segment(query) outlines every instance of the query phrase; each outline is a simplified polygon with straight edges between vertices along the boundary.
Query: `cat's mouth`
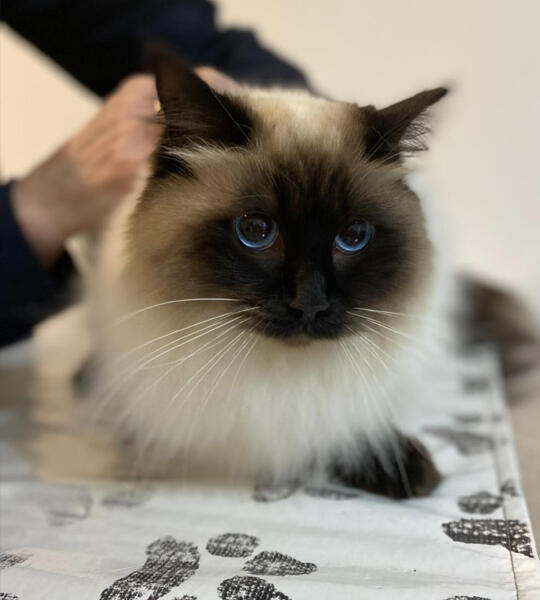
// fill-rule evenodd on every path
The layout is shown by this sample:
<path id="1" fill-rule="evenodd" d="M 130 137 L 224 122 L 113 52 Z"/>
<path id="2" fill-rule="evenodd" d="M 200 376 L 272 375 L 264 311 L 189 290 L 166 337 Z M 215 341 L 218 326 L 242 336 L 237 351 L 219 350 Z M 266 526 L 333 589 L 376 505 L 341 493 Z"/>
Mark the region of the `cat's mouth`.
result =
<path id="1" fill-rule="evenodd" d="M 263 317 L 259 316 L 257 327 L 259 334 L 272 338 L 283 340 L 289 343 L 302 345 L 316 340 L 333 339 L 343 335 L 345 331 L 345 324 L 342 319 L 337 319 L 335 316 L 321 317 L 308 322 L 288 318 L 272 317 L 273 316 Z"/>

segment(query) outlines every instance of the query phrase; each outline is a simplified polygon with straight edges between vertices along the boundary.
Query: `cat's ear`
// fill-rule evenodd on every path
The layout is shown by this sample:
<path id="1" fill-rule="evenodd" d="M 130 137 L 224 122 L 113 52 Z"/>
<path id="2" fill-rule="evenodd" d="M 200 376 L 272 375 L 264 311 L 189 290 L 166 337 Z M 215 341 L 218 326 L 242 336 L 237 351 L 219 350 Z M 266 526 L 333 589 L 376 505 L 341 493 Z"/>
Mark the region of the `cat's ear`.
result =
<path id="1" fill-rule="evenodd" d="M 155 75 L 157 91 L 163 115 L 165 128 L 164 143 L 173 146 L 183 146 L 194 144 L 217 143 L 223 145 L 242 145 L 246 143 L 251 127 L 251 121 L 244 107 L 232 97 L 218 93 L 195 74 L 173 49 L 166 45 L 160 43 L 148 45 L 145 49 L 145 62 L 148 70 Z"/>
<path id="2" fill-rule="evenodd" d="M 366 156 L 371 160 L 381 159 L 389 161 L 398 160 L 403 153 L 425 150 L 424 136 L 429 130 L 425 116 L 427 109 L 446 95 L 448 91 L 446 87 L 441 87 L 421 92 L 411 97 L 379 110 L 372 106 L 363 107 L 365 123 L 365 134 Z"/>

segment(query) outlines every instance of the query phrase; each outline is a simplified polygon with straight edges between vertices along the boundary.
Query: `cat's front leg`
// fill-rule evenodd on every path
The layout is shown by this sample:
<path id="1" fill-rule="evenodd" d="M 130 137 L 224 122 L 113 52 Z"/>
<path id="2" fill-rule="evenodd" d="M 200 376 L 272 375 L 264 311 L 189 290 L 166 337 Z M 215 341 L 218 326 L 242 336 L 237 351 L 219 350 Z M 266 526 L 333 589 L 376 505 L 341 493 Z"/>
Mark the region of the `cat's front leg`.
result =
<path id="1" fill-rule="evenodd" d="M 442 478 L 433 462 L 427 449 L 415 437 L 408 437 L 396 431 L 396 435 L 381 448 L 374 448 L 364 449 L 355 462 L 354 456 L 347 461 L 337 461 L 332 465 L 330 475 L 344 485 L 397 499 L 429 495 L 437 486 Z"/>

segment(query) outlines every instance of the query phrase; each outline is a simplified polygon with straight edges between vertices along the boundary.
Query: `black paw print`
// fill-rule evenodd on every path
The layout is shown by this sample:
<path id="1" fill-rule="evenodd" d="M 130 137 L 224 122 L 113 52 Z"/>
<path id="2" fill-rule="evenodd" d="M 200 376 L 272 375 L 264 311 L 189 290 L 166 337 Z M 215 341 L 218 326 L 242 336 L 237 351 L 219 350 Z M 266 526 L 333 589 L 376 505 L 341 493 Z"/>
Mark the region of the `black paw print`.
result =
<path id="1" fill-rule="evenodd" d="M 491 437 L 486 435 L 474 432 L 456 429 L 452 427 L 442 426 L 428 426 L 423 428 L 426 433 L 434 435 L 446 441 L 455 445 L 460 454 L 467 456 L 489 451 L 493 448 L 493 441 Z"/>
<path id="2" fill-rule="evenodd" d="M 508 550 L 533 558 L 532 547 L 526 524 L 516 520 L 494 519 L 462 519 L 458 521 L 453 521 L 442 524 L 443 530 L 453 541 L 471 544 L 500 545 Z"/>
<path id="3" fill-rule="evenodd" d="M 299 483 L 293 483 L 277 486 L 256 486 L 253 495 L 253 499 L 257 502 L 275 502 L 287 498 L 300 489 L 307 495 L 314 498 L 329 500 L 346 500 L 355 499 L 360 497 L 364 494 L 357 489 L 345 487 L 341 485 L 336 485 L 330 484 L 315 486 L 309 485 L 304 487 Z"/>
<path id="4" fill-rule="evenodd" d="M 462 383 L 463 389 L 465 393 L 471 394 L 484 392 L 490 389 L 491 384 L 489 379 L 483 376 L 464 376 Z"/>
<path id="5" fill-rule="evenodd" d="M 497 509 L 502 506 L 503 500 L 502 496 L 498 495 L 494 495 L 486 491 L 481 491 L 477 493 L 459 498 L 458 503 L 459 507 L 463 512 L 479 514 L 489 514 L 493 512 Z"/>
<path id="6" fill-rule="evenodd" d="M 30 555 L 21 553 L 18 554 L 14 553 L 2 553 L 0 556 L 0 570 L 8 568 L 24 562 L 30 557 Z"/>
<path id="7" fill-rule="evenodd" d="M 509 479 L 502 483 L 500 489 L 501 493 L 509 496 L 516 497 L 520 496 L 516 483 L 513 479 Z"/>
<path id="8" fill-rule="evenodd" d="M 124 487 L 115 490 L 104 496 L 101 502 L 102 506 L 109 509 L 129 509 L 136 508 L 147 502 L 151 497 L 153 493 L 153 489 L 149 485 L 139 484 L 141 485 Z"/>
<path id="9" fill-rule="evenodd" d="M 116 581 L 101 594 L 100 600 L 136 600 L 143 597 L 149 600 L 157 600 L 192 577 L 199 568 L 201 558 L 198 549 L 194 544 L 177 540 L 168 536 L 155 541 L 147 547 L 148 558 L 141 568 Z M 223 600 L 290 600 L 286 595 L 278 591 L 274 585 L 257 576 L 293 576 L 310 574 L 317 569 L 315 564 L 301 561 L 277 551 L 261 551 L 245 563 L 242 569 L 251 575 L 243 576 L 238 575 L 223 581 L 218 588 L 219 597 Z M 224 533 L 209 539 L 206 545 L 207 553 L 225 558 L 246 558 L 251 556 L 259 545 L 259 539 L 254 536 L 242 533 Z M 184 596 L 174 600 L 197 600 L 192 596 Z"/>
<path id="10" fill-rule="evenodd" d="M 241 600 L 245 599 L 262 600 L 290 600 L 290 598 L 277 590 L 274 585 L 264 580 L 257 577 L 245 576 L 236 576 L 222 582 L 218 588 L 219 597 L 223 600 Z"/>
<path id="11" fill-rule="evenodd" d="M 451 598 L 447 598 L 446 600 L 491 600 L 489 599 L 484 597 L 472 596 L 465 596 L 461 595 L 459 596 L 455 596 Z"/>
<path id="12" fill-rule="evenodd" d="M 122 578 L 117 580 L 108 588 L 101 593 L 100 600 L 135 600 L 143 597 L 147 598 L 150 591 L 151 595 L 147 600 L 157 600 L 188 579 L 196 572 L 199 567 L 200 555 L 196 546 L 188 542 L 178 541 L 169 535 L 155 541 L 147 547 L 146 552 L 148 558 L 141 568 Z"/>

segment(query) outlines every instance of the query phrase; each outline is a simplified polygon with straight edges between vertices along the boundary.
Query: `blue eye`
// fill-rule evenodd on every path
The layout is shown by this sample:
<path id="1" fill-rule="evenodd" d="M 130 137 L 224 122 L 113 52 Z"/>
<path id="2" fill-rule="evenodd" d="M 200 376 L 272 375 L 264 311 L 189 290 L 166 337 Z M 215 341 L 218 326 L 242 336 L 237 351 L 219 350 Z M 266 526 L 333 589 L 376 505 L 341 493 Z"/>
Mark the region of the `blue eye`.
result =
<path id="1" fill-rule="evenodd" d="M 372 225 L 366 220 L 359 220 L 354 222 L 342 232 L 335 237 L 335 247 L 341 252 L 348 255 L 357 253 L 365 248 L 369 243 L 373 237 L 374 229 Z"/>
<path id="2" fill-rule="evenodd" d="M 278 236 L 279 231 L 276 223 L 269 217 L 262 213 L 244 213 L 241 217 L 237 218 L 234 223 L 235 232 L 239 240 L 245 247 L 255 250 L 264 250 L 270 247 L 274 243 Z"/>

